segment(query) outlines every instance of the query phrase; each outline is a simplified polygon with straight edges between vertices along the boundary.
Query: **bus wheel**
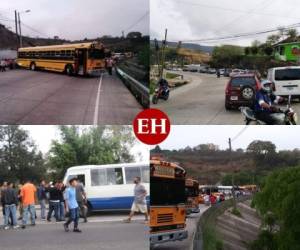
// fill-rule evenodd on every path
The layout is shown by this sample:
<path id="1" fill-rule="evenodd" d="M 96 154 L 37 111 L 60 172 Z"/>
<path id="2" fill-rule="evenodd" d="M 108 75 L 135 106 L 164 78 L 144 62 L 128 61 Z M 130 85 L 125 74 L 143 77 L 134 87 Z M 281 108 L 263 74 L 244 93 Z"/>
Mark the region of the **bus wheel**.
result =
<path id="1" fill-rule="evenodd" d="M 37 70 L 36 69 L 36 66 L 34 62 L 33 61 L 30 65 L 30 69 L 33 71 Z"/>
<path id="2" fill-rule="evenodd" d="M 72 76 L 73 74 L 73 69 L 72 65 L 67 65 L 66 68 L 66 72 L 68 76 Z"/>

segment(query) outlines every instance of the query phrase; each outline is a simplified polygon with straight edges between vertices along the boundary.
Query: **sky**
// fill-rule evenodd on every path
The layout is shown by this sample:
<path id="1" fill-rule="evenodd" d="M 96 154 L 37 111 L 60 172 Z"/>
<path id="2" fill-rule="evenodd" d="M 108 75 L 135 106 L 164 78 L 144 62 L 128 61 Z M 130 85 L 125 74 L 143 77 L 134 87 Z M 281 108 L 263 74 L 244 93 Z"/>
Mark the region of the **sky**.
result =
<path id="1" fill-rule="evenodd" d="M 2 0 L 0 7 L 0 22 L 9 27 L 15 32 L 14 15 L 14 10 L 21 11 L 21 21 L 25 24 L 31 27 L 36 31 L 31 30 L 22 24 L 22 34 L 26 35 L 44 37 L 51 37 L 58 36 L 62 38 L 73 40 L 88 38 L 94 38 L 105 35 L 120 36 L 123 29 L 126 34 L 131 31 L 139 31 L 145 34 L 149 34 L 149 5 L 149 0 L 58 0 L 18 0 L 8 1 Z M 22 13 L 29 9 L 30 13 Z M 9 19 L 9 21 L 4 20 Z"/>
<path id="2" fill-rule="evenodd" d="M 60 134 L 58 129 L 57 126 L 45 125 L 22 125 L 21 127 L 29 132 L 29 135 L 31 139 L 35 142 L 38 148 L 43 154 L 46 154 L 49 150 L 50 149 L 52 140 L 59 140 L 60 138 Z M 148 161 L 149 159 L 149 152 L 150 148 L 146 145 L 137 140 L 134 146 L 132 147 L 131 151 L 135 156 L 136 161 Z"/>
<path id="3" fill-rule="evenodd" d="M 164 35 L 164 29 L 168 29 L 168 41 L 174 41 L 197 40 L 201 39 L 214 38 L 228 35 L 259 31 L 300 23 L 300 5 L 298 0 L 209 0 L 150 0 L 150 34 L 151 38 L 163 39 Z M 214 43 L 203 42 L 200 44 L 207 45 L 212 45 L 231 44 L 243 46 L 250 46 L 253 40 L 265 41 L 267 35 L 260 35 L 235 40 L 212 42 Z"/>
<path id="4" fill-rule="evenodd" d="M 170 133 L 168 137 L 160 146 L 163 149 L 181 149 L 187 146 L 193 147 L 201 144 L 212 143 L 220 146 L 221 149 L 228 149 L 228 141 L 229 137 L 233 139 L 239 132 L 244 131 L 239 137 L 232 141 L 232 148 L 235 149 L 241 148 L 245 149 L 254 140 L 264 140 L 271 141 L 276 145 L 278 150 L 291 149 L 300 148 L 300 126 L 247 126 L 246 130 L 244 125 L 211 125 L 207 126 L 203 125 L 172 125 Z"/>

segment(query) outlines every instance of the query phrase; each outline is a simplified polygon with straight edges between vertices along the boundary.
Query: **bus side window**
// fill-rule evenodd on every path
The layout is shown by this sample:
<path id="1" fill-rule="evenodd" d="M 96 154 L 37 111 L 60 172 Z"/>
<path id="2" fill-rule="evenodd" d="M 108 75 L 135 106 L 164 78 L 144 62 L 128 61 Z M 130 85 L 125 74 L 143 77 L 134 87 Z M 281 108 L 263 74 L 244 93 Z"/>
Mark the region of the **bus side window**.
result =
<path id="1" fill-rule="evenodd" d="M 107 171 L 107 184 L 110 185 L 118 185 L 123 184 L 123 179 L 122 168 L 108 168 Z"/>
<path id="2" fill-rule="evenodd" d="M 138 167 L 125 167 L 125 171 L 126 181 L 127 184 L 133 184 L 133 179 L 136 177 L 141 177 L 141 169 Z"/>
<path id="3" fill-rule="evenodd" d="M 107 185 L 106 169 L 91 169 L 90 173 L 91 175 L 91 186 L 100 186 Z"/>
<path id="4" fill-rule="evenodd" d="M 148 166 L 144 167 L 142 167 L 141 170 L 141 181 L 144 183 L 149 183 L 150 181 L 150 170 Z"/>

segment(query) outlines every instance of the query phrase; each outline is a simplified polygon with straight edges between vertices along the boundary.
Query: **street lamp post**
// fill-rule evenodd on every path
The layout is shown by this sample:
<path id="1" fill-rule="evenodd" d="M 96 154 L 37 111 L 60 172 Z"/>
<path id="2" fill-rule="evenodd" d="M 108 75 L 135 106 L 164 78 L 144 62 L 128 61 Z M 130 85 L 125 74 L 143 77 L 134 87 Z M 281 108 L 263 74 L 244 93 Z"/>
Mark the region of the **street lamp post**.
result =
<path id="1" fill-rule="evenodd" d="M 19 32 L 20 38 L 20 47 L 24 46 L 23 45 L 22 39 L 21 24 L 20 14 L 24 13 L 28 13 L 32 10 L 27 10 L 25 11 L 19 12 L 17 13 L 18 17 Z"/>

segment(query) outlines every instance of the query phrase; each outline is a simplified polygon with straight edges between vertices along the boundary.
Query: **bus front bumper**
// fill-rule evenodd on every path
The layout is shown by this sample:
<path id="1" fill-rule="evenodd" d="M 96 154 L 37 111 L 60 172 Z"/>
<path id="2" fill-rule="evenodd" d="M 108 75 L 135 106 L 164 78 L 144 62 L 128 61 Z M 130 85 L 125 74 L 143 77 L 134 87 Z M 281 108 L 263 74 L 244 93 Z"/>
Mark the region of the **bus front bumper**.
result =
<path id="1" fill-rule="evenodd" d="M 180 241 L 186 239 L 188 236 L 188 231 L 186 230 L 178 230 L 178 231 L 159 233 L 151 234 L 150 237 L 150 245 L 160 244 L 162 243 L 179 240 Z"/>

